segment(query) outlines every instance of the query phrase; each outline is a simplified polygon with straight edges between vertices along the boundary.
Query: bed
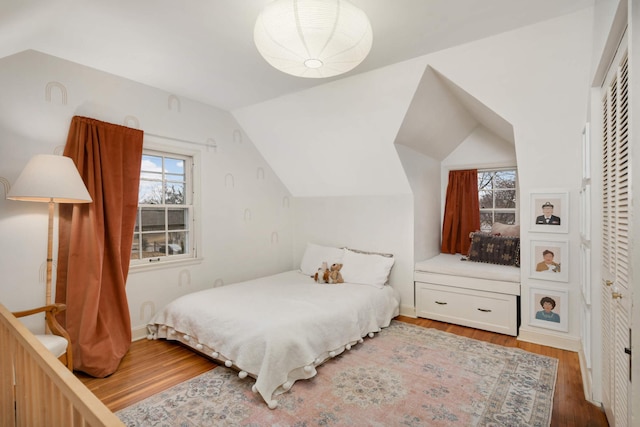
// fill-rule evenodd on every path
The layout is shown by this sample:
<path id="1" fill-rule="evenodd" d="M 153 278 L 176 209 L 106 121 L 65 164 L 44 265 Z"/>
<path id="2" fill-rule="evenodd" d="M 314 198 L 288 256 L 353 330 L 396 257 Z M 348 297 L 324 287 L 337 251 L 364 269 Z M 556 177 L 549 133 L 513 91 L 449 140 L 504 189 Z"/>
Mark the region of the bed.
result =
<path id="1" fill-rule="evenodd" d="M 297 380 L 312 378 L 317 374 L 316 368 L 329 358 L 334 357 L 389 325 L 392 318 L 398 315 L 400 303 L 398 293 L 386 283 L 394 259 L 382 255 L 357 253 L 344 249 L 308 245 L 300 269 L 189 294 L 176 299 L 154 315 L 148 325 L 150 337 L 177 340 L 210 357 L 238 370 L 241 378 L 248 376 L 255 378 L 254 391 L 260 394 L 271 409 L 277 406 L 275 396 L 290 389 Z M 322 262 L 332 263 L 344 260 L 343 274 L 345 283 L 336 284 L 316 283 L 312 277 Z M 372 282 L 372 274 L 378 279 Z"/>

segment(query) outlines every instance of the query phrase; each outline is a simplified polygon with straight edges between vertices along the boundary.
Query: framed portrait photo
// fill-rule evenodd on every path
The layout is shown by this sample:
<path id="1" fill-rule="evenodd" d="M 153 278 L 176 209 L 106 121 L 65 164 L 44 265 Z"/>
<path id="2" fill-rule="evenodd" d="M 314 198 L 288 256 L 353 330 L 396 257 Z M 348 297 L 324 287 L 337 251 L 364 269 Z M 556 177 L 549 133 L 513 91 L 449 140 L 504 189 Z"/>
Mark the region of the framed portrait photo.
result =
<path id="1" fill-rule="evenodd" d="M 530 255 L 530 277 L 542 280 L 564 282 L 568 282 L 569 259 L 568 244 L 568 240 L 531 240 Z"/>
<path id="2" fill-rule="evenodd" d="M 530 195 L 530 209 L 531 209 L 529 230 L 533 232 L 558 233 L 568 233 L 569 205 L 568 201 L 569 197 L 569 193 L 565 191 L 563 192 L 532 192 Z"/>
<path id="3" fill-rule="evenodd" d="M 567 289 L 550 289 L 542 287 L 530 286 L 530 317 L 529 324 L 533 326 L 567 332 L 568 330 L 568 306 L 569 302 Z"/>

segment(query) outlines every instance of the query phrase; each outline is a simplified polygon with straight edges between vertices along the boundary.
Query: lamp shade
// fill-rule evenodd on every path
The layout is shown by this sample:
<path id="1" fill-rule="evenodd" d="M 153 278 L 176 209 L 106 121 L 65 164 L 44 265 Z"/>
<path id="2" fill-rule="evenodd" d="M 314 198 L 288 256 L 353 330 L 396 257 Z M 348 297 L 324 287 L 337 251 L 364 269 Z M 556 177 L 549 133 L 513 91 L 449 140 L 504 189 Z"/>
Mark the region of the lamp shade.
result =
<path id="1" fill-rule="evenodd" d="M 87 203 L 92 201 L 91 197 L 73 161 L 68 157 L 53 155 L 35 155 L 27 164 L 11 188 L 7 196 L 8 199 L 16 200 L 42 202 L 73 203 Z"/>
<path id="2" fill-rule="evenodd" d="M 366 14 L 361 10 L 345 0 L 274 0 L 265 7 L 257 19 L 254 30 L 254 42 L 259 52 L 270 65 L 283 72 L 296 76 L 310 78 L 326 78 L 344 73 L 354 68 L 366 58 L 372 46 L 372 29 Z"/>

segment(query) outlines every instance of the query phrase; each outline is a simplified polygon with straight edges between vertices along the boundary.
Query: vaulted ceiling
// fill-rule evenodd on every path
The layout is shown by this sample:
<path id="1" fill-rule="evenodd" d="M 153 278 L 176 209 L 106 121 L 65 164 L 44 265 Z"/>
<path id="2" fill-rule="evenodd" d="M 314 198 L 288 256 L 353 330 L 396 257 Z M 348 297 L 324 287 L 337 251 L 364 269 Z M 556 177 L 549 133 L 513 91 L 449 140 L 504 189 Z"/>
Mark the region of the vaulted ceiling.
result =
<path id="1" fill-rule="evenodd" d="M 36 50 L 88 66 L 228 110 L 232 110 L 322 84 L 327 80 L 297 78 L 284 74 L 270 67 L 262 58 L 253 45 L 253 26 L 257 16 L 268 0 L 191 0 L 186 2 L 171 0 L 3 0 L 0 4 L 0 58 L 28 49 Z M 362 64 L 347 74 L 329 79 L 334 80 L 371 70 L 579 10 L 593 4 L 593 0 L 352 0 L 369 15 L 374 33 L 373 49 Z"/>

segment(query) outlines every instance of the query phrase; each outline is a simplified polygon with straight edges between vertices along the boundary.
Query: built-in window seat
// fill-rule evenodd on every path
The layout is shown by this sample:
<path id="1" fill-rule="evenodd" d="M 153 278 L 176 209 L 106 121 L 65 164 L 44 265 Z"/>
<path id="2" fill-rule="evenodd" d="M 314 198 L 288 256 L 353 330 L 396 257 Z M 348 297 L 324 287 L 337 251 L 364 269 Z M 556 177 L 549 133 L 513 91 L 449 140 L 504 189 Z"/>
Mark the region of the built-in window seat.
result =
<path id="1" fill-rule="evenodd" d="M 414 275 L 416 299 L 416 316 L 510 335 L 517 336 L 520 319 L 519 301 L 520 293 L 520 268 L 508 265 L 500 265 L 470 261 L 461 255 L 440 254 L 433 258 L 416 263 Z"/>

